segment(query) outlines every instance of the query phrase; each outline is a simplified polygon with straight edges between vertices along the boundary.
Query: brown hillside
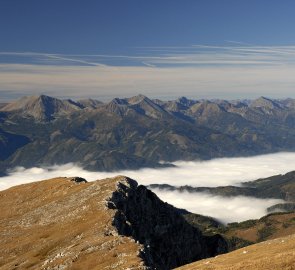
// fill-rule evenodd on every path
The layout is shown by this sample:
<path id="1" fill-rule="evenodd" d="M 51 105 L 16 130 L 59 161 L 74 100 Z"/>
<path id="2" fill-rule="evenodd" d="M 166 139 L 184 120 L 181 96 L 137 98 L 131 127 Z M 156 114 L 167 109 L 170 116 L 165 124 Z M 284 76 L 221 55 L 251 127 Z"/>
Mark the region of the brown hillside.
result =
<path id="1" fill-rule="evenodd" d="M 184 266 L 176 268 L 180 270 L 213 270 L 295 270 L 295 235 L 291 235 L 283 238 L 280 238 L 263 242 L 240 249 L 237 250 L 224 255 L 217 256 L 213 258 L 203 260 Z"/>
<path id="2" fill-rule="evenodd" d="M 258 220 L 250 220 L 239 223 L 232 223 L 228 225 L 223 234 L 228 238 L 234 237 L 242 239 L 254 243 L 286 236 L 290 235 L 295 234 L 295 212 L 289 212 L 285 213 L 275 213 L 265 216 Z"/>
<path id="3" fill-rule="evenodd" d="M 1 207 L 0 220 L 0 269 L 100 269 L 152 269 L 167 270 L 199 260 L 227 252 L 228 248 L 226 241 L 218 234 L 210 236 L 203 235 L 201 231 L 188 223 L 176 208 L 162 201 L 152 192 L 145 187 L 137 184 L 137 182 L 124 176 L 117 177 L 84 184 L 85 178 L 58 178 L 19 186 L 0 192 L 0 203 Z"/>
<path id="4" fill-rule="evenodd" d="M 60 178 L 14 187 L 0 193 L 0 203 L 1 207 L 0 218 L 0 269 L 7 269 L 101 269 L 125 269 L 129 267 L 140 268 L 141 260 L 137 255 L 141 247 L 131 238 L 118 235 L 111 224 L 115 210 L 108 209 L 105 205 L 105 199 L 110 197 L 118 181 L 123 179 L 119 177 L 90 183 L 75 183 L 66 178 Z"/>

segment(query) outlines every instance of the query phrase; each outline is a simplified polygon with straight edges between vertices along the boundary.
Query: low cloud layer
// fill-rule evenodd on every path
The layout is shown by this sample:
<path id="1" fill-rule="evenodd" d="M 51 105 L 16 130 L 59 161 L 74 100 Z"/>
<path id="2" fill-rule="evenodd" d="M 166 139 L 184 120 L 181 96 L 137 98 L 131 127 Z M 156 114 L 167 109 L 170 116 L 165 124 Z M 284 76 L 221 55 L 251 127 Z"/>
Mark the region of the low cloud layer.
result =
<path id="1" fill-rule="evenodd" d="M 260 199 L 242 196 L 230 197 L 213 196 L 205 193 L 193 193 L 173 191 L 162 191 L 158 189 L 152 190 L 164 201 L 168 202 L 179 208 L 185 209 L 191 212 L 213 217 L 224 223 L 239 222 L 250 219 L 257 219 L 267 214 L 266 209 L 271 206 L 282 202 L 282 200 L 274 199 Z"/>
<path id="2" fill-rule="evenodd" d="M 73 164 L 68 164 L 60 166 L 54 166 L 46 168 L 33 168 L 27 169 L 21 168 L 17 168 L 10 172 L 8 176 L 0 178 L 0 190 L 6 189 L 12 186 L 56 177 L 63 177 L 80 176 L 85 178 L 89 181 L 120 175 L 125 175 L 137 180 L 141 184 L 147 185 L 155 183 L 160 184 L 164 183 L 176 186 L 189 185 L 196 187 L 206 186 L 211 187 L 229 185 L 238 185 L 245 181 L 249 181 L 274 175 L 286 173 L 295 169 L 295 153 L 278 153 L 276 154 L 265 155 L 243 158 L 227 158 L 215 159 L 208 161 L 198 161 L 186 162 L 182 161 L 174 162 L 175 168 L 148 169 L 144 169 L 133 171 L 103 172 L 90 172 Z M 192 212 L 198 213 L 215 217 L 225 222 L 240 221 L 252 218 L 258 218 L 266 214 L 266 208 L 278 202 L 278 200 L 270 200 L 256 199 L 248 197 L 242 197 L 226 198 L 200 193 L 194 194 L 174 192 L 166 192 L 154 190 L 160 198 L 178 207 L 186 209 Z"/>

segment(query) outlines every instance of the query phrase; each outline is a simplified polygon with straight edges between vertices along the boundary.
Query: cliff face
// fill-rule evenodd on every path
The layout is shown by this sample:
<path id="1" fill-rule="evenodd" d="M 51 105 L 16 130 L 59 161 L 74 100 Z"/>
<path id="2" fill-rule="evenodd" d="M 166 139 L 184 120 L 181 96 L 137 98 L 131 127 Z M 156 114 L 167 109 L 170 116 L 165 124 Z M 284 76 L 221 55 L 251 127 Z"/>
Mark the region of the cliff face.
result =
<path id="1" fill-rule="evenodd" d="M 19 186 L 0 192 L 0 244 L 1 248 L 0 259 L 0 269 L 7 269 L 150 269 L 168 269 L 222 252 L 226 251 L 226 246 L 224 241 L 220 236 L 206 237 L 198 230 L 189 225 L 178 213 L 175 208 L 163 202 L 154 194 L 143 186 L 138 186 L 135 181 L 124 177 L 117 177 L 88 183 L 78 183 L 68 178 L 58 178 Z"/>
<path id="2" fill-rule="evenodd" d="M 125 183 L 119 182 L 117 188 L 108 202 L 108 207 L 117 210 L 112 224 L 117 228 L 119 234 L 130 236 L 143 245 L 143 249 L 141 251 L 141 255 L 147 265 L 157 269 L 170 269 L 203 258 L 214 256 L 227 251 L 227 245 L 224 239 L 220 235 L 210 236 L 205 236 L 197 229 L 187 223 L 174 207 L 162 201 L 152 192 L 143 186 L 137 186 L 137 183 L 133 180 L 126 178 Z"/>

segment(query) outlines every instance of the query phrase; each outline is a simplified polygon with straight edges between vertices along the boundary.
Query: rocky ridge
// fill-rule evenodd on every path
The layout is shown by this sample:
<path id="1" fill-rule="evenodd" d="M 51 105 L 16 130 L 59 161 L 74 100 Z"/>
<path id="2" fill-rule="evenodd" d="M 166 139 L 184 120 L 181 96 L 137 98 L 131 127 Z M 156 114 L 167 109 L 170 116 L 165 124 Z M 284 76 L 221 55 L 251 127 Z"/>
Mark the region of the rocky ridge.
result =
<path id="1" fill-rule="evenodd" d="M 205 257 L 211 257 L 227 251 L 227 243 L 220 235 L 208 236 L 204 236 L 201 231 L 187 223 L 180 213 L 172 206 L 163 202 L 152 192 L 143 186 L 137 186 L 135 180 L 127 179 L 128 185 L 120 183 L 108 203 L 108 207 L 117 210 L 113 224 L 118 230 L 119 234 L 129 236 L 145 246 L 142 252 L 142 256 L 147 264 L 153 268 L 160 269 L 170 269 L 185 264 L 189 261 L 195 261 Z"/>
<path id="2" fill-rule="evenodd" d="M 0 264 L 0 269 L 130 269 L 169 269 L 227 251 L 227 244 L 221 236 L 205 236 L 197 229 L 187 223 L 174 207 L 163 202 L 154 194 L 143 186 L 138 186 L 135 181 L 123 176 L 92 182 L 86 182 L 71 178 L 58 178 L 14 187 L 0 192 L 0 201 L 2 209 L 0 216 L 0 243 L 1 247 Z"/>

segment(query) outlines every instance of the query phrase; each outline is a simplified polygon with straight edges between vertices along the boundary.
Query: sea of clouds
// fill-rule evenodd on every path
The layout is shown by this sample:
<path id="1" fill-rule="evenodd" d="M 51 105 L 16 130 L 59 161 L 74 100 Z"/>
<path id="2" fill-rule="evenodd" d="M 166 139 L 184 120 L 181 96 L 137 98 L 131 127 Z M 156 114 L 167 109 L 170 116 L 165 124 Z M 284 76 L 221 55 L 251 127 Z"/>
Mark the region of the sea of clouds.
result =
<path id="1" fill-rule="evenodd" d="M 206 216 L 211 216 L 223 223 L 239 222 L 251 219 L 257 219 L 267 214 L 267 208 L 275 204 L 283 202 L 282 200 L 274 199 L 260 199 L 251 197 L 241 196 L 229 197 L 215 196 L 205 193 L 193 193 L 173 191 L 165 191 L 157 189 L 152 189 L 162 200 L 170 203 L 179 208 L 188 210 L 193 213 L 197 213 Z"/>
<path id="2" fill-rule="evenodd" d="M 147 185 L 155 183 L 160 184 L 168 184 L 176 186 L 189 185 L 196 187 L 206 186 L 211 187 L 229 185 L 240 185 L 242 182 L 254 180 L 278 174 L 283 174 L 295 169 L 295 153 L 278 153 L 251 157 L 235 158 L 227 158 L 213 159 L 209 161 L 178 161 L 173 163 L 176 167 L 164 168 L 148 168 L 137 170 L 126 170 L 114 172 L 90 172 L 72 163 L 58 166 L 53 166 L 45 168 L 33 168 L 27 169 L 19 167 L 11 170 L 7 176 L 0 178 L 0 191 L 16 185 L 57 177 L 66 177 L 79 176 L 85 178 L 89 181 L 120 175 L 125 175 L 137 180 L 141 184 Z M 192 212 L 214 217 L 226 223 L 228 222 L 241 221 L 255 218 L 259 218 L 266 214 L 266 208 L 282 201 L 273 199 L 260 199 L 242 196 L 234 197 L 227 197 L 215 196 L 203 193 L 195 193 L 191 194 L 186 192 L 170 191 L 162 191 L 155 188 L 153 191 L 163 200 L 180 208 L 184 208 Z"/>

